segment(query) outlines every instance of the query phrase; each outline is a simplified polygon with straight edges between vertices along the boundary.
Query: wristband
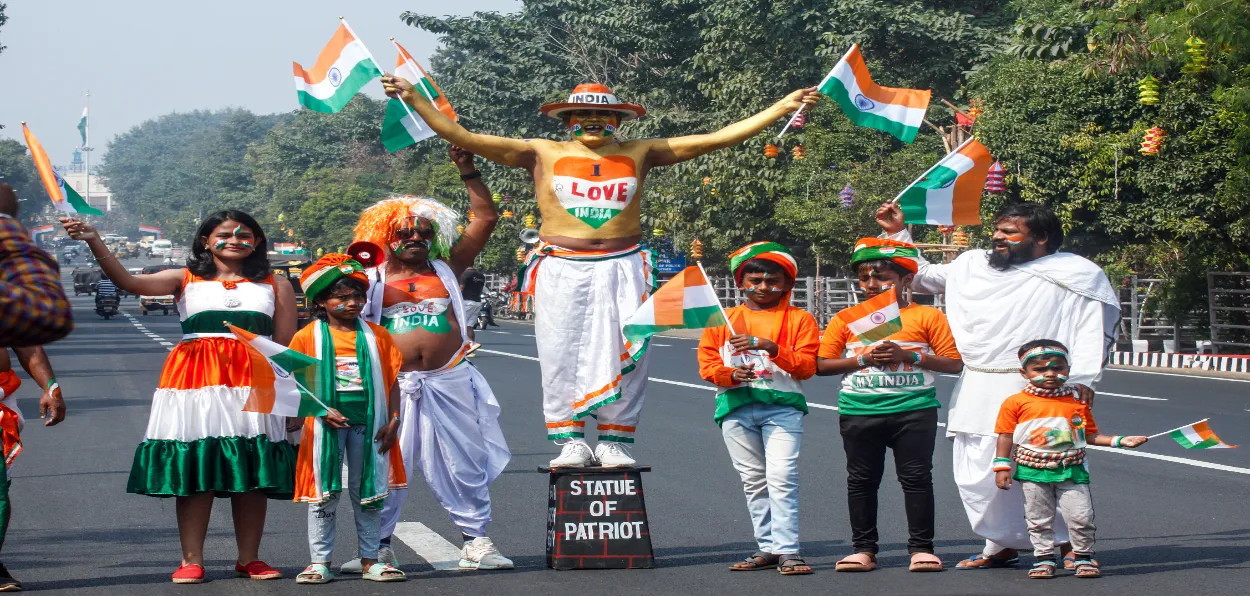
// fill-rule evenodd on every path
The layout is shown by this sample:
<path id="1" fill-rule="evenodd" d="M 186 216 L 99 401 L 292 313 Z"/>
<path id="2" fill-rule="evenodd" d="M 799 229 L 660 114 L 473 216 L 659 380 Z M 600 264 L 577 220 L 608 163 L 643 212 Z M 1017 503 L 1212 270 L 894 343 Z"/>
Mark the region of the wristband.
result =
<path id="1" fill-rule="evenodd" d="M 857 364 L 862 368 L 866 368 L 867 366 L 863 355 L 862 354 L 857 356 Z"/>
<path id="2" fill-rule="evenodd" d="M 753 348 L 754 347 L 758 346 L 758 337 L 754 336 L 750 336 L 750 344 Z"/>
<path id="3" fill-rule="evenodd" d="M 398 411 L 392 413 L 392 419 L 398 419 L 400 415 Z"/>
<path id="4" fill-rule="evenodd" d="M 918 364 L 923 361 L 923 355 L 919 352 L 910 352 L 913 356 L 913 363 Z"/>
<path id="5" fill-rule="evenodd" d="M 1120 448 L 1123 437 L 1117 435 L 1112 438 L 1112 448 Z"/>
<path id="6" fill-rule="evenodd" d="M 468 173 L 460 174 L 461 181 L 467 181 L 478 178 L 481 178 L 482 175 L 480 171 L 476 170 Z"/>
<path id="7" fill-rule="evenodd" d="M 993 469 L 994 472 L 1010 472 L 1012 469 L 1010 465 L 1003 465 L 999 464 L 994 466 Z"/>
<path id="8" fill-rule="evenodd" d="M 1013 459 L 1006 457 L 996 457 L 993 461 L 994 464 L 998 464 L 1002 463 L 1009 464 L 1013 463 Z"/>
<path id="9" fill-rule="evenodd" d="M 46 389 L 50 390 L 54 388 L 54 386 L 55 386 L 59 385 L 55 377 L 52 377 L 47 383 L 45 387 Z"/>

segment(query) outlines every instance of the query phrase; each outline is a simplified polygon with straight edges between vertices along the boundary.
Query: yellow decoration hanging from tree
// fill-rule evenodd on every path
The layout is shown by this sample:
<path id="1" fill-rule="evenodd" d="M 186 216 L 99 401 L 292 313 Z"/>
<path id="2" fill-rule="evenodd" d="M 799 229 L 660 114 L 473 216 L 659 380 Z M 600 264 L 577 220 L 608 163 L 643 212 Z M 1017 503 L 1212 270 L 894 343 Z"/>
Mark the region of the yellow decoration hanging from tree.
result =
<path id="1" fill-rule="evenodd" d="M 1205 52 L 1206 43 L 1196 37 L 1190 37 L 1185 43 L 1185 52 L 1188 56 L 1188 62 L 1182 69 L 1182 73 L 1192 74 L 1204 71 L 1208 68 L 1208 59 Z"/>
<path id="2" fill-rule="evenodd" d="M 1139 92 L 1139 103 L 1146 105 L 1153 105 L 1158 104 L 1160 100 L 1159 93 L 1159 85 L 1157 80 L 1152 75 L 1148 74 L 1138 82 Z"/>

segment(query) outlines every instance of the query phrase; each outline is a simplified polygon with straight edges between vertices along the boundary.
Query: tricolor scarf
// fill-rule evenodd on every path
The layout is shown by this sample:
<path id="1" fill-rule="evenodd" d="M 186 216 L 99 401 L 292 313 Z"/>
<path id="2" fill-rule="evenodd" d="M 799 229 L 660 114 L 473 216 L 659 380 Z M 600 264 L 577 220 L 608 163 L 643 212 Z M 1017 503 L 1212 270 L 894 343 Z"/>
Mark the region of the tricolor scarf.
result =
<path id="1" fill-rule="evenodd" d="M 1071 395 L 1075 393 L 1075 389 L 1067 384 L 1056 389 L 1047 389 L 1036 386 L 1030 382 L 1024 387 L 1024 392 L 1030 395 L 1044 397 L 1061 397 Z"/>
<path id="2" fill-rule="evenodd" d="M 342 491 L 342 449 L 338 432 L 320 417 L 311 417 L 306 423 L 302 442 L 308 442 L 309 447 L 301 447 L 296 501 L 322 503 L 332 494 Z M 372 446 L 377 430 L 386 424 L 387 408 L 378 406 L 386 401 L 386 394 L 376 336 L 368 324 L 358 319 L 356 331 L 356 355 L 363 387 L 367 399 L 366 420 L 364 431 L 368 444 Z M 362 463 L 359 496 L 362 509 L 369 510 L 381 509 L 390 484 L 391 455 L 378 453 L 376 448 L 369 447 L 369 455 Z M 315 321 L 315 355 L 320 361 L 318 368 L 319 385 L 324 388 L 323 400 L 331 407 L 337 409 L 341 406 L 336 384 L 336 360 L 329 325 L 324 321 Z M 305 470 L 310 463 L 311 473 Z"/>

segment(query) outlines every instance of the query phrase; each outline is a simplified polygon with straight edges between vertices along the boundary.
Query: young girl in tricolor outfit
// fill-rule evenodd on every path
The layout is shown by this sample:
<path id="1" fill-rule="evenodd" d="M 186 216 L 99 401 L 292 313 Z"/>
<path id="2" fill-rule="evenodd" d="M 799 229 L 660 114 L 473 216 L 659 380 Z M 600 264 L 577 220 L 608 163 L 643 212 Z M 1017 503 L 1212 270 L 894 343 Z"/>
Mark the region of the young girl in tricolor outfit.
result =
<path id="1" fill-rule="evenodd" d="M 295 500 L 309 503 L 308 526 L 311 563 L 297 578 L 297 583 L 320 584 L 333 580 L 330 564 L 335 544 L 337 504 L 342 489 L 341 470 L 345 460 L 348 470 L 348 488 L 354 514 L 363 579 L 382 582 L 403 581 L 406 575 L 392 564 L 378 561 L 382 508 L 391 488 L 406 488 L 405 470 L 399 449 L 393 449 L 399 426 L 399 390 L 395 380 L 404 358 L 384 327 L 359 319 L 366 302 L 368 280 L 358 262 L 343 254 L 327 254 L 305 270 L 299 281 L 313 305 L 310 309 L 316 320 L 296 334 L 290 345 L 292 349 L 318 358 L 318 396 L 330 407 L 326 415 L 306 417 L 298 458 Z"/>
<path id="2" fill-rule="evenodd" d="M 72 239 L 85 240 L 106 276 L 124 291 L 143 296 L 175 295 L 183 336 L 166 360 L 154 398 L 144 442 L 137 447 L 127 487 L 128 492 L 158 497 L 175 497 L 183 561 L 172 577 L 173 583 L 200 583 L 204 581 L 203 546 L 215 496 L 230 497 L 238 552 L 235 575 L 260 580 L 281 578 L 281 572 L 259 560 L 258 552 L 266 517 L 266 498 L 290 498 L 293 492 L 295 448 L 287 439 L 286 418 L 241 410 L 252 392 L 252 371 L 247 349 L 223 326 L 225 322 L 285 345 L 297 328 L 295 294 L 287 278 L 271 274 L 266 254 L 267 240 L 257 221 L 242 211 L 228 210 L 209 214 L 195 234 L 186 268 L 171 269 L 147 275 L 132 275 L 121 265 L 90 224 L 69 218 L 61 220 Z"/>

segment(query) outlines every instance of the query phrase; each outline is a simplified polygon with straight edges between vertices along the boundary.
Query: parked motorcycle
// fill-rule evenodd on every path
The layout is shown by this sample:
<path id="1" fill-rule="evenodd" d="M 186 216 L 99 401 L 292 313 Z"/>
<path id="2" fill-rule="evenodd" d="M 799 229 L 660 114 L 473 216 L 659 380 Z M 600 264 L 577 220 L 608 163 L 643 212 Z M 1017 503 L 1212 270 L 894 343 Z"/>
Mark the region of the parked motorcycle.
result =
<path id="1" fill-rule="evenodd" d="M 119 314 L 120 300 L 118 296 L 97 296 L 95 312 L 106 320 L 108 320 L 113 316 Z"/>

